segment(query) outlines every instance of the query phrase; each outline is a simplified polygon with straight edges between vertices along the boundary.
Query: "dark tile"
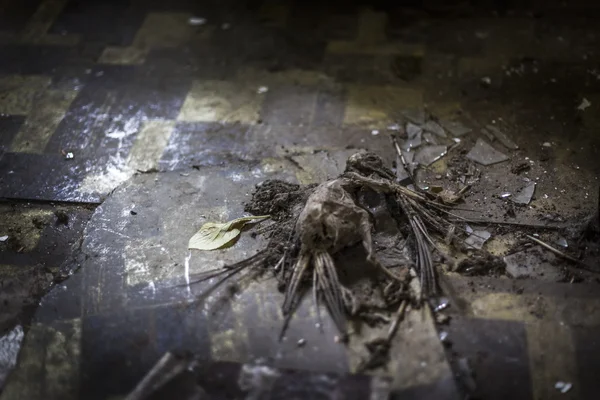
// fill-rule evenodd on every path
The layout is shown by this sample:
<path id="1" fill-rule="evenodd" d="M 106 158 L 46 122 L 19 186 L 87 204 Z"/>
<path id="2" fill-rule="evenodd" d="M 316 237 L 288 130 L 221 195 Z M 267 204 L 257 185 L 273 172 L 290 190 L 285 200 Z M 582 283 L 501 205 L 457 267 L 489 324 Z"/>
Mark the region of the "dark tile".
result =
<path id="1" fill-rule="evenodd" d="M 96 315 L 102 313 L 114 313 L 125 308 L 127 304 L 126 285 L 126 276 L 124 258 L 125 245 L 123 237 L 100 225 L 95 231 L 84 238 L 82 250 L 88 258 L 84 264 L 81 272 L 83 276 L 82 307 L 82 312 L 84 316 Z M 104 251 L 105 243 L 111 243 L 111 252 Z"/>
<path id="2" fill-rule="evenodd" d="M 238 68 L 237 64 L 226 57 L 222 56 L 218 40 L 208 43 L 202 43 L 195 45 L 191 48 L 186 47 L 173 49 L 152 49 L 147 55 L 143 66 L 140 67 L 147 75 L 159 78 L 163 76 L 173 77 L 176 76 L 181 78 L 192 77 L 195 79 L 203 79 L 226 80 L 235 78 Z"/>
<path id="3" fill-rule="evenodd" d="M 5 171 L 0 177 L 0 197 L 35 200 L 42 200 L 76 202 L 88 202 L 95 203 L 100 200 L 98 196 L 93 194 L 83 194 L 76 192 L 79 185 L 86 173 L 86 168 L 83 160 L 65 160 L 62 155 L 46 155 L 19 153 L 6 153 L 0 160 L 0 171 Z"/>
<path id="4" fill-rule="evenodd" d="M 60 321 L 68 321 L 82 316 L 82 310 L 83 276 L 79 271 L 67 280 L 56 285 L 45 295 L 35 311 L 34 319 L 35 323 L 50 324 Z"/>
<path id="5" fill-rule="evenodd" d="M 281 298 L 278 294 L 274 285 L 259 296 L 247 296 L 251 299 L 245 302 L 243 323 L 247 330 L 249 359 L 275 359 L 277 367 L 329 373 L 347 374 L 349 369 L 346 348 L 339 343 L 335 343 L 334 338 L 339 332 L 331 320 L 325 317 L 321 322 L 321 329 L 314 325 L 320 321 L 311 313 L 312 300 L 307 298 L 303 300 L 290 321 L 283 340 L 279 339 L 284 322 L 280 314 Z M 298 347 L 298 340 L 304 340 L 305 346 Z M 314 362 L 318 357 L 319 363 Z"/>
<path id="6" fill-rule="evenodd" d="M 597 372 L 600 370 L 600 327 L 573 327 L 573 339 L 575 346 L 577 365 L 579 395 L 581 399 L 592 399 L 597 398 L 600 391 L 600 383 Z"/>
<path id="7" fill-rule="evenodd" d="M 46 147 L 46 153 L 53 154 L 65 149 L 79 151 L 91 158 L 105 155 L 126 157 L 135 139 L 145 120 L 152 119 L 176 119 L 190 86 L 190 80 L 173 77 L 158 79 L 141 73 L 134 67 L 106 67 L 92 70 L 84 88 L 73 102 Z"/>
<path id="8" fill-rule="evenodd" d="M 223 165 L 235 160 L 258 160 L 267 152 L 253 135 L 254 131 L 251 127 L 239 124 L 199 123 L 181 122 L 176 127 L 164 152 L 159 164 L 160 170 L 173 170 L 198 166 L 210 166 Z"/>
<path id="9" fill-rule="evenodd" d="M 40 4 L 42 0 L 24 0 L 20 1 L 7 1 L 3 2 L 3 8 L 1 13 L 0 11 L 0 32 L 5 32 L 18 33 L 24 29 L 28 21 L 35 12 Z"/>
<path id="10" fill-rule="evenodd" d="M 26 117 L 21 116 L 5 115 L 0 115 L 0 151 L 8 151 L 13 139 L 18 132 Z"/>
<path id="11" fill-rule="evenodd" d="M 459 20 L 441 20 L 425 39 L 425 44 L 428 51 L 450 54 L 460 57 L 467 57 L 482 56 L 483 54 L 486 42 L 477 38 L 474 31 L 476 29 L 466 23 L 459 25 Z"/>
<path id="12" fill-rule="evenodd" d="M 395 153 L 390 144 L 389 138 L 386 134 L 372 135 L 370 129 L 351 127 L 341 127 L 333 128 L 324 124 L 320 126 L 301 126 L 282 127 L 264 125 L 255 127 L 253 135 L 254 141 L 270 144 L 272 150 L 279 147 L 284 154 L 287 147 L 310 147 L 320 150 L 325 150 L 333 148 L 340 149 L 366 149 L 378 153 L 390 166 L 395 157 Z"/>
<path id="13" fill-rule="evenodd" d="M 323 126 L 336 127 L 341 125 L 345 111 L 345 99 L 342 90 L 320 90 L 317 96 L 312 124 L 315 126 Z"/>
<path id="14" fill-rule="evenodd" d="M 130 6 L 130 1 L 106 0 L 74 0 L 68 2 L 60 15 L 56 20 L 49 32 L 56 34 L 80 34 L 84 41 L 93 41 L 100 42 L 106 45 L 125 46 L 130 44 L 143 21 L 144 13 L 135 13 Z"/>
<path id="15" fill-rule="evenodd" d="M 422 57 L 402 56 L 394 56 L 391 62 L 391 67 L 394 75 L 404 81 L 412 81 L 420 76 L 422 72 Z"/>
<path id="16" fill-rule="evenodd" d="M 450 377 L 449 378 L 440 380 L 427 385 L 416 385 L 409 388 L 392 392 L 389 400 L 416 400 L 425 399 L 448 400 L 458 400 L 462 398 L 457 389 L 455 380 Z"/>
<path id="17" fill-rule="evenodd" d="M 405 43 L 424 43 L 431 28 L 430 26 L 431 22 L 427 21 L 426 16 L 423 11 L 407 7 L 411 6 L 408 2 L 404 2 L 401 7 L 395 9 L 388 13 L 388 23 L 386 27 L 386 35 L 391 40 L 400 40 Z M 413 1 L 413 6 L 421 2 Z"/>
<path id="18" fill-rule="evenodd" d="M 330 40 L 346 40 L 350 41 L 355 40 L 358 32 L 358 22 L 357 15 L 349 13 L 350 14 L 335 14 L 324 17 L 322 29 L 324 30 L 324 36 Z"/>
<path id="19" fill-rule="evenodd" d="M 227 14 L 233 14 L 232 11 L 240 7 L 240 2 L 235 0 L 206 0 L 202 1 L 192 0 L 174 0 L 167 2 L 160 0 L 130 0 L 133 9 L 137 12 L 186 12 L 206 19 L 210 21 L 221 21 Z"/>
<path id="20" fill-rule="evenodd" d="M 320 39 L 323 37 L 324 23 L 324 16 L 323 11 L 324 3 L 311 4 L 308 8 L 304 2 L 293 2 L 286 22 L 286 29 L 297 34 L 303 34 Z"/>
<path id="21" fill-rule="evenodd" d="M 526 333 L 523 323 L 497 320 L 471 319 L 462 317 L 453 319 L 447 330 L 449 334 L 448 338 L 452 344 L 451 351 L 458 357 L 466 357 L 474 373 L 474 377 L 477 385 L 475 397 L 486 399 L 504 399 L 509 398 L 528 399 L 532 398 L 532 393 Z"/>
<path id="22" fill-rule="evenodd" d="M 232 384 L 232 382 L 238 382 L 242 365 L 238 363 L 228 362 L 217 362 L 199 366 L 198 371 L 198 383 L 209 395 L 211 399 L 229 399 L 244 398 L 244 393 L 237 384 Z"/>
<path id="23" fill-rule="evenodd" d="M 369 398 L 371 393 L 370 384 L 370 379 L 365 376 L 347 376 L 343 378 L 339 376 L 331 374 L 322 374 L 299 371 L 294 371 L 288 370 L 283 372 L 273 386 L 271 394 L 272 398 L 291 399 L 318 399 L 322 398 L 357 399 L 365 399 Z"/>
<path id="24" fill-rule="evenodd" d="M 342 82 L 354 84 L 385 85 L 390 84 L 397 78 L 394 78 L 391 66 L 392 55 L 371 55 L 349 54 L 328 54 L 325 58 L 323 67 L 325 72 L 333 77 L 337 80 Z"/>
<path id="25" fill-rule="evenodd" d="M 109 315 L 101 315 L 84 318 L 82 327 L 81 370 L 82 379 L 80 396 L 87 399 L 104 399 L 113 395 L 123 395 L 130 391 L 139 381 L 167 351 L 178 352 L 192 351 L 196 354 L 210 355 L 210 342 L 206 329 L 206 322 L 201 313 L 196 310 L 184 310 L 173 307 L 158 307 L 160 308 L 142 309 Z"/>
<path id="26" fill-rule="evenodd" d="M 265 124 L 285 126 L 296 126 L 309 125 L 312 119 L 317 95 L 317 88 L 294 85 L 285 85 L 274 88 L 268 92 L 262 108 L 261 116 Z"/>
<path id="27" fill-rule="evenodd" d="M 4 45 L 0 47 L 0 73 L 13 74 L 37 74 L 39 75 L 50 74 L 56 69 L 67 63 L 76 51 L 74 48 L 63 46 L 14 45 Z"/>

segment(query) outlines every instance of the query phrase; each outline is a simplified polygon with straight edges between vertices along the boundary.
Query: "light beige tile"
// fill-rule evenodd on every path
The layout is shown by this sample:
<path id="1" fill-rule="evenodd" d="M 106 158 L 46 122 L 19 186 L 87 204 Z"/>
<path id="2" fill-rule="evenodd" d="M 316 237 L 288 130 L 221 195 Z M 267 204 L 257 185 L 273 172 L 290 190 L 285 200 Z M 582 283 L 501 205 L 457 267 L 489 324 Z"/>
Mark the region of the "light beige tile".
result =
<path id="1" fill-rule="evenodd" d="M 178 120 L 183 121 L 221 122 L 225 123 L 238 122 L 246 124 L 255 124 L 259 116 L 264 94 L 258 94 L 256 87 L 239 82 L 208 80 L 210 81 L 195 81 L 181 109 Z"/>
<path id="2" fill-rule="evenodd" d="M 78 91 L 68 91 L 48 90 L 38 96 L 34 101 L 33 106 L 25 122 L 13 140 L 11 147 L 11 151 L 15 152 L 38 153 L 43 153 L 46 146 L 49 140 L 64 117 L 72 102 L 77 95 Z"/>
<path id="3" fill-rule="evenodd" d="M 395 120 L 402 110 L 411 109 L 422 109 L 423 105 L 422 94 L 419 90 L 408 88 L 393 86 L 376 86 L 350 85 L 347 90 L 347 98 L 343 123 L 346 125 L 358 125 L 367 128 L 382 128 Z"/>
<path id="4" fill-rule="evenodd" d="M 122 65 L 135 65 L 142 64 L 145 60 L 147 51 L 146 50 L 134 47 L 117 47 L 109 46 L 104 49 L 97 63 L 105 64 Z"/>
<path id="5" fill-rule="evenodd" d="M 158 168 L 158 163 L 164 150 L 167 145 L 172 132 L 175 125 L 175 121 L 157 120 L 150 120 L 145 122 L 137 136 L 130 153 L 128 163 L 129 167 L 135 170 L 142 171 L 147 171 Z"/>
<path id="6" fill-rule="evenodd" d="M 12 75 L 8 76 L 0 77 L 0 114 L 17 115 L 21 115 L 25 116 L 29 114 L 35 99 L 41 93 L 42 93 L 51 82 L 50 78 L 46 76 L 32 75 L 28 76 L 20 75 Z"/>

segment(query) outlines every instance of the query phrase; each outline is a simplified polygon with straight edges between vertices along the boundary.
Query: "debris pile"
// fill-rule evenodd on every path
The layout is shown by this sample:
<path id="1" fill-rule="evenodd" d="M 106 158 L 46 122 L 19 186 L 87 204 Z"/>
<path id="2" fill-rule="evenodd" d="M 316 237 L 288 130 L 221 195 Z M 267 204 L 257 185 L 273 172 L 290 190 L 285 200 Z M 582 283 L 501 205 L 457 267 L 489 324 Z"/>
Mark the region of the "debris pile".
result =
<path id="1" fill-rule="evenodd" d="M 407 113 L 405 123 L 387 127 L 397 156 L 394 169 L 389 169 L 377 154 L 366 152 L 356 153 L 348 158 L 345 171 L 340 176 L 317 185 L 299 185 L 269 179 L 258 186 L 245 210 L 258 217 L 246 217 L 223 224 L 209 224 L 198 233 L 213 244 L 203 245 L 205 250 L 213 247 L 215 241 L 221 246 L 238 236 L 244 224 L 269 218 L 274 222 L 264 230 L 270 239 L 266 248 L 246 260 L 197 275 L 192 280 L 199 283 L 220 276 L 217 285 L 233 277 L 268 272 L 275 276 L 284 295 L 282 337 L 304 294 L 310 292 L 317 310 L 324 305 L 340 334 L 339 341 L 345 341 L 349 334 L 347 323 L 349 319 L 373 326 L 388 325 L 387 333 L 364 344 L 370 355 L 360 366 L 360 370 L 385 366 L 393 337 L 407 310 L 426 306 L 435 313 L 445 307 L 438 283 L 438 266 L 445 265 L 444 269 L 467 275 L 507 275 L 514 278 L 531 277 L 542 272 L 524 262 L 530 255 L 529 247 L 537 243 L 536 253 L 548 251 L 575 264 L 578 271 L 593 270 L 578 259 L 554 247 L 531 231 L 536 229 L 551 230 L 558 228 L 552 225 L 481 219 L 467 219 L 455 213 L 456 205 L 482 175 L 476 164 L 487 166 L 507 161 L 511 158 L 487 142 L 498 142 L 507 150 L 517 151 L 520 147 L 497 126 L 488 124 L 476 139 L 463 137 L 473 131 L 460 122 L 425 118 L 424 113 Z M 491 196 L 504 202 L 509 217 L 515 217 L 515 207 L 527 207 L 535 196 L 537 182 L 520 175 L 511 191 L 501 190 Z M 336 261 L 343 249 L 362 248 L 364 273 L 370 275 L 369 288 L 359 287 L 347 279 L 348 265 Z M 466 147 L 464 143 L 474 143 L 471 148 L 454 152 L 445 175 L 453 184 L 455 189 L 420 181 L 417 175 L 458 147 Z M 487 242 L 504 226 L 518 227 L 534 235 L 518 234 L 517 244 L 504 257 L 488 253 Z M 365 200 L 369 196 L 379 199 L 379 205 L 397 228 L 395 233 L 384 237 L 374 222 L 373 206 Z M 550 241 L 567 250 L 574 237 L 557 231 Z M 515 175 L 525 174 L 534 163 L 526 157 L 524 162 L 514 164 L 510 171 Z M 383 262 L 383 253 L 395 249 L 397 257 L 391 262 Z M 564 280 L 564 270 L 545 276 L 555 280 Z M 448 335 L 442 331 L 439 339 L 446 344 Z M 439 313 L 438 323 L 447 322 L 447 317 Z M 371 135 L 379 135 L 381 130 L 372 130 Z M 301 339 L 298 348 L 306 343 Z"/>
<path id="2" fill-rule="evenodd" d="M 436 244 L 436 238 L 442 240 L 450 235 L 455 239 L 466 236 L 447 218 L 449 207 L 426 193 L 409 189 L 396 183 L 394 173 L 384 166 L 381 158 L 371 153 L 357 153 L 348 158 L 346 170 L 341 176 L 318 185 L 300 186 L 278 181 L 267 181 L 258 186 L 245 211 L 258 215 L 271 215 L 275 223 L 269 227 L 270 242 L 263 251 L 241 262 L 195 276 L 194 281 L 199 282 L 223 275 L 229 277 L 246 272 L 272 271 L 285 294 L 283 309 L 285 319 L 282 336 L 299 303 L 305 288 L 311 288 L 313 301 L 324 304 L 344 340 L 348 335 L 347 317 L 355 317 L 369 324 L 377 319 L 391 325 L 386 337 L 368 346 L 375 359 L 381 360 L 407 307 L 417 308 L 427 304 L 424 300 L 437 298 L 440 294 L 433 260 L 452 260 Z M 365 192 L 371 192 L 384 198 L 391 214 L 405 236 L 398 235 L 391 243 L 398 243 L 411 254 L 411 258 L 393 266 L 384 265 L 373 243 L 374 227 L 362 197 Z M 336 264 L 335 257 L 341 250 L 359 244 L 365 249 L 366 267 L 375 275 L 372 284 L 383 292 L 382 303 L 390 317 L 375 318 L 367 298 L 353 287 L 343 284 L 344 266 Z M 412 279 L 408 269 L 413 267 L 419 282 L 416 290 L 409 284 Z M 366 360 L 363 367 L 370 368 L 380 364 Z"/>

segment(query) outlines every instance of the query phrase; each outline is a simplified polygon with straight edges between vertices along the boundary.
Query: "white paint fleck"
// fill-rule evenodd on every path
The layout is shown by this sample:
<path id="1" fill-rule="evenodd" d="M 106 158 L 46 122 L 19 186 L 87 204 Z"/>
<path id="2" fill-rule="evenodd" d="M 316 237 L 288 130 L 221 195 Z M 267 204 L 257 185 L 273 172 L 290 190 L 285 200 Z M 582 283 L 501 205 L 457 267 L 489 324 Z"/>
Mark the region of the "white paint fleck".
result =
<path id="1" fill-rule="evenodd" d="M 191 294 L 190 283 L 189 268 L 189 264 L 191 257 L 191 251 L 188 251 L 188 253 L 185 258 L 184 263 L 184 275 L 187 287 L 188 294 Z"/>
<path id="2" fill-rule="evenodd" d="M 208 21 L 204 18 L 198 17 L 190 17 L 188 20 L 188 24 L 192 26 L 199 26 L 203 25 Z"/>

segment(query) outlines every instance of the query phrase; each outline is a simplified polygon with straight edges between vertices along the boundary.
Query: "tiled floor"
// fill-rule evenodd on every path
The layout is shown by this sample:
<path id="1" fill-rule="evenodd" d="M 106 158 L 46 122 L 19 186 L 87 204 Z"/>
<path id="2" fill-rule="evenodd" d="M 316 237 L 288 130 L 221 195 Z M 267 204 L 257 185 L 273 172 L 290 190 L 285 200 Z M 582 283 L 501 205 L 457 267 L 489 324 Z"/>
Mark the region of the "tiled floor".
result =
<path id="1" fill-rule="evenodd" d="M 429 185 L 456 187 L 455 160 L 462 160 L 488 123 L 500 128 L 520 147 L 513 151 L 494 141 L 493 146 L 511 157 L 507 163 L 478 168 L 482 177 L 466 197 L 466 205 L 493 219 L 505 217 L 507 204 L 498 194 L 519 189 L 525 176 L 538 183 L 532 205 L 517 209 L 510 222 L 539 223 L 550 213 L 569 221 L 597 210 L 600 113 L 600 33 L 596 27 L 600 9 L 592 2 L 577 1 L 565 8 L 558 2 L 476 2 L 440 13 L 427 1 L 427 6 L 318 2 L 274 1 L 200 1 L 0 0 L 0 195 L 7 207 L 0 218 L 0 235 L 10 235 L 0 246 L 0 275 L 20 265 L 61 265 L 75 257 L 82 270 L 50 291 L 30 324 L 18 365 L 1 398 L 105 398 L 124 395 L 166 350 L 194 348 L 212 361 L 242 363 L 281 351 L 280 367 L 335 373 L 353 372 L 354 357 L 299 324 L 297 335 L 312 336 L 316 347 L 297 352 L 270 342 L 279 317 L 276 298 L 262 299 L 265 290 L 253 288 L 221 322 L 181 307 L 181 294 L 166 287 L 182 277 L 186 242 L 202 215 L 220 219 L 237 216 L 243 200 L 256 182 L 274 175 L 304 183 L 319 182 L 343 169 L 344 156 L 355 149 L 373 149 L 391 163 L 396 157 L 386 132 L 387 126 L 424 111 L 440 120 L 459 121 L 473 129 L 450 154 L 429 167 L 420 178 Z M 456 388 L 477 398 L 594 398 L 599 388 L 595 376 L 600 346 L 595 338 L 600 322 L 596 309 L 600 296 L 595 279 L 567 270 L 561 260 L 549 262 L 561 271 L 559 283 L 547 273 L 533 278 L 447 276 L 451 324 L 434 327 L 430 316 L 410 322 L 424 337 L 401 336 L 390 372 L 393 389 L 415 397 L 454 398 Z M 50 215 L 58 203 L 72 216 L 69 224 L 33 235 L 35 243 L 27 247 L 29 233 L 14 235 L 14 217 L 31 209 Z M 510 228 L 495 228 L 486 249 L 501 256 L 523 250 L 523 235 Z M 217 260 L 250 251 L 256 243 L 242 244 L 234 253 L 215 256 Z M 572 389 L 563 395 L 553 387 L 558 380 L 572 382 Z M 193 270 L 216 259 L 193 257 L 189 266 Z M 522 176 L 509 170 L 523 161 L 530 167 Z M 443 348 L 434 329 L 448 332 L 449 343 Z M 75 238 L 82 238 L 69 252 L 55 251 Z M 303 325 L 314 324 L 308 308 Z M 96 210 L 84 232 L 91 208 Z M 591 104 L 578 110 L 584 98 Z M 257 317 L 239 320 L 247 312 Z M 363 377 L 370 388 L 378 385 Z"/>

